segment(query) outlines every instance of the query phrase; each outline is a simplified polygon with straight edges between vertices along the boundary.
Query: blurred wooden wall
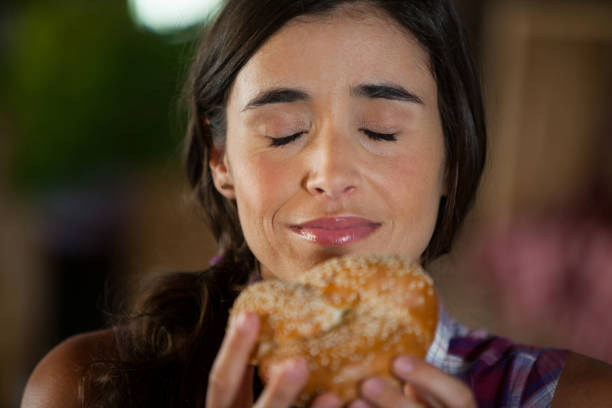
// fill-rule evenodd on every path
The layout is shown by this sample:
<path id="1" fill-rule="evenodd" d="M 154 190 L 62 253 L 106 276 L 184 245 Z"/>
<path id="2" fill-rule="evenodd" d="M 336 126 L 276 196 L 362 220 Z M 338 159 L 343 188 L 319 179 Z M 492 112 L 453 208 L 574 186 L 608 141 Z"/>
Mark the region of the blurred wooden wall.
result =
<path id="1" fill-rule="evenodd" d="M 544 325 L 540 333 L 526 331 L 517 333 L 498 320 L 496 292 L 473 276 L 453 274 L 472 244 L 473 233 L 476 229 L 519 215 L 559 210 L 585 191 L 596 176 L 606 179 L 612 192 L 612 168 L 610 164 L 612 127 L 612 4 L 600 2 L 538 1 L 488 2 L 483 18 L 482 41 L 484 90 L 489 132 L 488 162 L 474 211 L 470 216 L 453 253 L 435 265 L 435 275 L 448 306 L 463 321 L 475 327 L 484 327 L 501 334 L 511 335 L 525 342 L 548 343 Z"/>

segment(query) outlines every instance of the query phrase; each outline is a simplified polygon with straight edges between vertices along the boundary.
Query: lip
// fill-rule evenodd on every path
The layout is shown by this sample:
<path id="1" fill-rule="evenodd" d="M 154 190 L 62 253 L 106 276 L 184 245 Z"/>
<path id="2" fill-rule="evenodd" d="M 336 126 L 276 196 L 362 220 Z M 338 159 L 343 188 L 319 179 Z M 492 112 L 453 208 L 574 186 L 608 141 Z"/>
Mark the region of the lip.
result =
<path id="1" fill-rule="evenodd" d="M 291 230 L 305 240 L 327 246 L 341 246 L 361 240 L 367 237 L 379 228 L 381 224 L 364 218 L 352 216 L 339 216 L 337 217 L 331 217 L 319 218 L 302 224 L 290 226 Z"/>

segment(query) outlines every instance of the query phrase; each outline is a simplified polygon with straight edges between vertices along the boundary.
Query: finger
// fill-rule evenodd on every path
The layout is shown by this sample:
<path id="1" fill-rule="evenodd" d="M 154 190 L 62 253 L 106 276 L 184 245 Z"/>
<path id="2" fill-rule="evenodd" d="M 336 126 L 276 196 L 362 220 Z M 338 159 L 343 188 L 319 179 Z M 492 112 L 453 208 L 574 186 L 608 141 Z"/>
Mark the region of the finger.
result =
<path id="1" fill-rule="evenodd" d="M 405 383 L 403 387 L 403 393 L 404 397 L 414 401 L 420 404 L 429 408 L 442 408 L 441 403 L 431 396 L 424 392 L 420 392 L 416 389 L 414 385 L 409 384 Z"/>
<path id="2" fill-rule="evenodd" d="M 375 408 L 375 407 L 366 401 L 362 399 L 356 399 L 358 400 L 354 400 L 349 406 L 349 408 Z"/>
<path id="3" fill-rule="evenodd" d="M 246 371 L 240 384 L 238 389 L 240 390 L 237 395 L 234 399 L 232 403 L 232 407 L 251 407 L 253 404 L 253 378 L 255 370 L 254 366 L 249 366 Z"/>
<path id="4" fill-rule="evenodd" d="M 301 390 L 306 383 L 309 374 L 306 362 L 300 358 L 294 358 L 283 362 L 271 369 L 269 382 L 256 403 L 255 408 L 286 408 L 296 400 Z"/>
<path id="5" fill-rule="evenodd" d="M 362 396 L 368 401 L 382 408 L 389 408 L 393 407 L 406 408 L 413 408 L 422 407 L 424 406 L 405 397 L 400 389 L 379 378 L 371 378 L 363 382 L 361 389 Z"/>
<path id="6" fill-rule="evenodd" d="M 458 379 L 441 371 L 436 367 L 427 363 L 422 360 L 405 356 L 400 356 L 394 360 L 392 366 L 394 374 L 400 379 L 414 386 L 422 396 L 429 400 L 432 397 L 439 402 L 435 405 L 445 406 L 451 408 L 468 408 L 477 407 L 471 391 L 465 383 Z"/>
<path id="7" fill-rule="evenodd" d="M 414 386 L 409 384 L 404 384 L 402 390 L 403 388 L 403 395 L 410 398 L 417 399 L 418 397 L 418 393 Z"/>
<path id="8" fill-rule="evenodd" d="M 257 314 L 243 313 L 230 323 L 229 329 L 223 341 L 210 373 L 207 395 L 207 407 L 216 408 L 228 407 L 233 403 L 236 396 L 246 392 L 241 388 L 249 363 L 249 358 L 256 341 L 259 328 L 259 320 Z M 247 389 L 252 392 L 252 385 Z"/>
<path id="9" fill-rule="evenodd" d="M 339 397 L 332 393 L 326 393 L 317 397 L 310 406 L 310 408 L 339 408 L 343 405 Z"/>

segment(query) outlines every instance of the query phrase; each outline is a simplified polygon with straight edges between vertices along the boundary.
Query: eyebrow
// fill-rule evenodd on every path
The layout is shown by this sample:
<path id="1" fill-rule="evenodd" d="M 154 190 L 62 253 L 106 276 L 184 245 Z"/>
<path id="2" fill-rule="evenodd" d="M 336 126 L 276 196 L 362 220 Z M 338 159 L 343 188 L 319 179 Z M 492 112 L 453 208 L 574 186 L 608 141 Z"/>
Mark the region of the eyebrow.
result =
<path id="1" fill-rule="evenodd" d="M 375 98 L 408 102 L 424 105 L 423 100 L 415 94 L 396 84 L 363 84 L 351 89 L 351 94 L 358 97 Z"/>
<path id="2" fill-rule="evenodd" d="M 415 94 L 396 84 L 362 84 L 355 87 L 351 88 L 351 95 L 361 97 L 376 99 L 383 99 L 392 100 L 415 103 L 424 105 L 423 100 Z M 311 99 L 310 95 L 304 91 L 298 89 L 288 88 L 274 88 L 268 90 L 262 91 L 249 101 L 242 110 L 242 112 L 255 108 L 269 104 L 286 103 L 301 101 L 307 101 Z"/>
<path id="3" fill-rule="evenodd" d="M 242 110 L 243 112 L 247 110 L 269 104 L 282 103 L 289 103 L 299 101 L 305 101 L 310 99 L 310 96 L 305 92 L 297 89 L 287 88 L 273 88 L 260 93 L 248 102 Z"/>

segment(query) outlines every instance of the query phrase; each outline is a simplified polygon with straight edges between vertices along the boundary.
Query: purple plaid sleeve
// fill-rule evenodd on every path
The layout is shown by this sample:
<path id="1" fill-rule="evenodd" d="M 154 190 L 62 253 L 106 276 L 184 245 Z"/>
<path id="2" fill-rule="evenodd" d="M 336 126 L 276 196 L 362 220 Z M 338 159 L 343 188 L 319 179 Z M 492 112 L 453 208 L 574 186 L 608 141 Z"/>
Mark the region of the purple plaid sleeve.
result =
<path id="1" fill-rule="evenodd" d="M 495 337 L 485 339 L 465 337 L 451 338 L 448 353 L 460 358 L 469 364 L 469 368 L 460 376 L 468 383 L 473 391 L 479 407 L 549 407 L 567 355 L 567 351 L 552 349 L 540 349 L 532 347 L 515 345 L 506 339 Z"/>
<path id="2" fill-rule="evenodd" d="M 449 374 L 462 378 L 470 386 L 479 407 L 528 408 L 550 407 L 553 396 L 568 353 L 566 350 L 548 349 L 517 345 L 506 339 L 490 335 L 483 331 L 473 331 L 455 321 L 441 307 L 440 320 L 434 342 L 427 355 L 427 360 Z"/>

